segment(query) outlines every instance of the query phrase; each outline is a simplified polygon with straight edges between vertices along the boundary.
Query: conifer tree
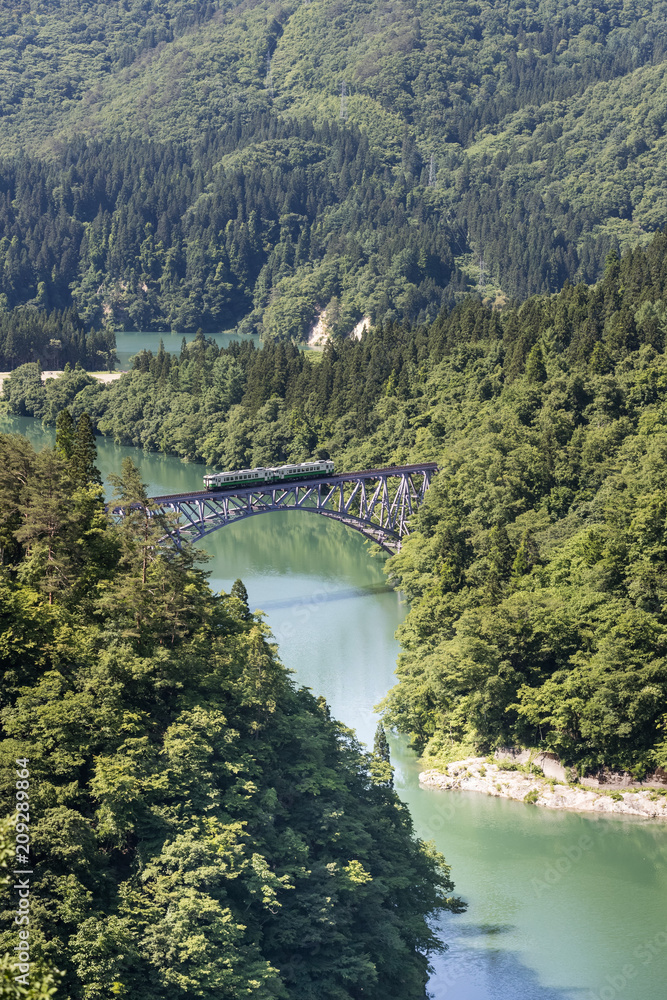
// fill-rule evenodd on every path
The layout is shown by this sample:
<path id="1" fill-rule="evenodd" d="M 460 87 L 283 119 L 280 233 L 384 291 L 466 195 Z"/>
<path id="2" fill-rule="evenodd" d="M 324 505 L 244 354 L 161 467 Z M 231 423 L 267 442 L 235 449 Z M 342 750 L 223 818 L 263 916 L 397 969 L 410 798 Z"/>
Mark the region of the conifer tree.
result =
<path id="1" fill-rule="evenodd" d="M 79 485 L 87 485 L 91 483 L 101 484 L 101 476 L 95 465 L 97 454 L 96 444 L 91 422 L 89 415 L 85 411 L 78 419 L 74 436 L 71 458 L 72 469 L 75 482 Z"/>
<path id="2" fill-rule="evenodd" d="M 131 458 L 127 457 L 122 462 L 120 475 L 114 474 L 109 474 L 109 480 L 113 488 L 113 500 L 128 504 L 147 504 L 148 500 L 145 483 L 143 483 L 139 469 L 133 463 Z"/>
<path id="3" fill-rule="evenodd" d="M 242 617 L 247 618 L 251 618 L 251 613 L 249 609 L 249 600 L 247 590 L 241 579 L 237 579 L 232 586 L 230 596 L 240 602 L 242 610 Z"/>
<path id="4" fill-rule="evenodd" d="M 19 572 L 22 580 L 48 594 L 49 604 L 53 603 L 54 595 L 71 585 L 74 571 L 74 549 L 70 538 L 75 521 L 74 510 L 69 493 L 70 482 L 66 462 L 51 449 L 46 449 L 35 456 L 34 472 L 22 490 L 20 510 L 24 524 L 15 532 L 15 538 L 26 546 L 26 556 Z"/>
<path id="5" fill-rule="evenodd" d="M 155 373 L 160 380 L 164 380 L 164 379 L 168 373 L 168 364 L 166 360 L 167 356 L 162 338 L 160 340 L 159 349 L 156 358 Z"/>
<path id="6" fill-rule="evenodd" d="M 210 599 L 206 582 L 206 575 L 197 568 L 197 563 L 205 562 L 209 556 L 189 542 L 179 546 L 167 540 L 154 550 L 147 576 L 147 590 L 149 595 L 147 625 L 152 637 L 173 646 L 187 635 L 193 626 L 201 622 L 205 616 L 205 605 Z"/>
<path id="7" fill-rule="evenodd" d="M 239 599 L 247 606 L 248 604 L 248 596 L 247 589 L 240 578 L 233 583 L 231 590 L 231 595 Z"/>
<path id="8" fill-rule="evenodd" d="M 386 762 L 390 762 L 390 750 L 383 724 L 380 722 L 377 727 L 374 738 L 374 754 Z"/>
<path id="9" fill-rule="evenodd" d="M 75 434 L 75 426 L 70 411 L 66 408 L 58 413 L 56 420 L 56 453 L 63 459 L 67 461 L 71 460 L 74 452 Z"/>
<path id="10" fill-rule="evenodd" d="M 371 771 L 375 783 L 387 788 L 393 788 L 393 770 L 390 759 L 390 750 L 383 725 L 380 721 L 377 726 L 374 738 L 373 755 L 373 761 L 371 767 Z"/>
<path id="11" fill-rule="evenodd" d="M 527 358 L 525 370 L 526 377 L 529 382 L 538 383 L 544 383 L 547 378 L 547 373 L 542 349 L 540 344 L 535 344 L 532 348 Z"/>
<path id="12" fill-rule="evenodd" d="M 21 513 L 23 490 L 34 477 L 34 449 L 25 438 L 17 434 L 0 436 L 0 508 L 2 515 L 0 522 L 0 566 L 20 556 L 20 546 L 17 542 L 15 533 L 22 526 L 23 520 Z"/>
<path id="13" fill-rule="evenodd" d="M 129 457 L 123 460 L 120 476 L 113 474 L 108 477 L 114 490 L 113 498 L 123 509 L 123 518 L 119 527 L 123 549 L 121 564 L 132 570 L 138 570 L 142 584 L 146 584 L 149 565 L 160 534 L 158 525 L 153 521 L 145 485 L 138 469 Z"/>
<path id="14" fill-rule="evenodd" d="M 187 544 L 179 546 L 168 538 L 176 525 L 160 509 L 151 504 L 139 471 L 129 457 L 122 462 L 121 475 L 109 476 L 114 489 L 114 500 L 123 510 L 123 516 L 117 528 L 121 547 L 120 567 L 123 572 L 115 586 L 114 595 L 103 594 L 99 603 L 101 609 L 116 615 L 124 635 L 133 638 L 140 648 L 149 648 L 155 640 L 173 645 L 186 634 L 190 624 L 201 617 L 203 596 L 206 586 L 204 574 L 195 568 L 196 563 L 206 561 L 206 554 Z"/>

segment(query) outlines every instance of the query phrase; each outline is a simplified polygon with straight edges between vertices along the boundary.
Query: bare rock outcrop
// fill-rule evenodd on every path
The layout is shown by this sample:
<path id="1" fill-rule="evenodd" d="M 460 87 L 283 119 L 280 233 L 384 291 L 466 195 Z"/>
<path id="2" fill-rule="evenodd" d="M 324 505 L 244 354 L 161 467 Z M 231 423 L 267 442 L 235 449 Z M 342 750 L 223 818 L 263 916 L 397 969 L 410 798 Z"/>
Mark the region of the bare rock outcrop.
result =
<path id="1" fill-rule="evenodd" d="M 448 765 L 445 771 L 432 769 L 422 772 L 419 777 L 420 785 L 447 790 L 455 789 L 479 792 L 489 795 L 522 801 L 548 808 L 601 813 L 612 815 L 630 815 L 667 821 L 667 796 L 654 788 L 613 789 L 609 792 L 529 774 L 522 771 L 503 769 L 502 764 L 490 763 L 484 757 L 471 757 Z"/>

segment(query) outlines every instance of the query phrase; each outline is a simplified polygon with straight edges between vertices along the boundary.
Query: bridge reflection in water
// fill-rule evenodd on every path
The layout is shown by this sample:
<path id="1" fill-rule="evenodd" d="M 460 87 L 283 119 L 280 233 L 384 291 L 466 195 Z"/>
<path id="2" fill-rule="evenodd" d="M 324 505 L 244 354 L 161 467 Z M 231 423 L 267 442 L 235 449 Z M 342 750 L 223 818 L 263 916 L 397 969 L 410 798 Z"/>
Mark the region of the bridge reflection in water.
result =
<path id="1" fill-rule="evenodd" d="M 402 539 L 409 533 L 408 520 L 423 501 L 437 467 L 436 463 L 424 463 L 417 465 L 384 468 L 281 483 L 152 497 L 150 503 L 153 512 L 174 515 L 169 534 L 178 545 L 186 541 L 195 541 L 227 525 L 251 516 L 279 511 L 294 510 L 318 514 L 339 521 L 360 532 L 389 552 L 398 552 Z M 125 509 L 116 505 L 112 513 L 122 517 Z"/>

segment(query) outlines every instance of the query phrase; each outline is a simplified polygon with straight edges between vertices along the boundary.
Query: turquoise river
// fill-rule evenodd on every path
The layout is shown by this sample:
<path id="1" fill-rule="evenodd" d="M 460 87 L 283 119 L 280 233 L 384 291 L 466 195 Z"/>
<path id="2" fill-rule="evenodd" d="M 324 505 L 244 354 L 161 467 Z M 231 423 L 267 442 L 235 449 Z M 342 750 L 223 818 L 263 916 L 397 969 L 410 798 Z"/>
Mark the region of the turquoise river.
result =
<path id="1" fill-rule="evenodd" d="M 410 806 L 419 836 L 434 840 L 452 866 L 458 892 L 470 903 L 466 914 L 444 918 L 440 927 L 448 950 L 435 958 L 430 990 L 435 1000 L 665 1000 L 667 993 L 667 826 L 652 822 L 552 811 L 472 793 L 443 793 L 418 787 L 419 763 L 401 739 L 391 739 L 398 792 Z M 339 524 L 311 514 L 285 513 L 252 518 L 211 535 L 203 543 L 212 557 L 207 567 L 213 588 L 229 590 L 237 576 L 245 580 L 252 609 L 262 609 L 278 641 L 282 660 L 298 682 L 326 696 L 336 716 L 356 729 L 362 741 L 371 742 L 377 719 L 372 708 L 392 685 L 398 646 L 393 634 L 407 611 L 399 595 L 386 587 L 381 557 L 374 556 L 360 535 Z M 199 488 L 204 468 L 99 440 L 99 465 L 104 474 L 118 470 L 123 457 L 130 454 L 154 494 Z M 33 420 L 0 419 L 0 431 L 21 431 L 38 444 L 52 442 L 52 432 Z"/>

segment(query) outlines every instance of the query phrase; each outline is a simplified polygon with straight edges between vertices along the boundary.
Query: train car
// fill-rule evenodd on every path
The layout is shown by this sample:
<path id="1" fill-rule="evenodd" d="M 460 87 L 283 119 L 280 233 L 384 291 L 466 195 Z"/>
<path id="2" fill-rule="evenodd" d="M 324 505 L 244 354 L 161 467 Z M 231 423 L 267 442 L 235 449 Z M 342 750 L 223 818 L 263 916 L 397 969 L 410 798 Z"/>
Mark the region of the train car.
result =
<path id="1" fill-rule="evenodd" d="M 266 473 L 270 471 L 262 467 L 251 469 L 243 469 L 206 476 L 204 478 L 204 485 L 207 490 L 211 490 L 234 486 L 242 486 L 259 484 L 267 481 Z"/>
<path id="2" fill-rule="evenodd" d="M 271 481 L 278 481 L 300 479 L 314 477 L 333 472 L 333 462 L 329 460 L 318 461 L 320 462 L 303 463 L 276 467 L 266 470 L 271 473 Z"/>
<path id="3" fill-rule="evenodd" d="M 203 477 L 206 490 L 214 490 L 227 489 L 235 487 L 259 485 L 272 482 L 301 480 L 333 473 L 335 464 L 330 460 L 323 460 L 316 462 L 302 463 L 277 467 L 261 467 L 224 472 Z"/>

